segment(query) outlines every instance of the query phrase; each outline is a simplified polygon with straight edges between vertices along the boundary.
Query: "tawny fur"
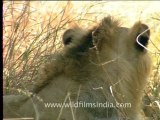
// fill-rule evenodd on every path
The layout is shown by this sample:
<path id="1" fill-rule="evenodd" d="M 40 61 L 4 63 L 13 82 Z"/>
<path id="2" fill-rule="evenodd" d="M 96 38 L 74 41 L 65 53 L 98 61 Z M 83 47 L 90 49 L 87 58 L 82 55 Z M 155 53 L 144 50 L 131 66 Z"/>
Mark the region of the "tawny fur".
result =
<path id="1" fill-rule="evenodd" d="M 63 103 L 67 93 L 70 93 L 70 99 L 75 102 L 77 101 L 92 102 L 109 102 L 114 104 L 119 103 L 131 103 L 131 108 L 78 108 L 73 110 L 74 116 L 69 108 L 64 108 L 61 116 L 60 113 L 60 108 L 55 108 L 49 109 L 44 108 L 43 103 L 39 102 L 36 103 L 36 109 L 39 111 L 36 115 L 37 119 L 47 120 L 60 119 L 68 120 L 73 119 L 73 117 L 77 120 L 113 120 L 125 118 L 131 120 L 142 120 L 144 119 L 140 113 L 141 111 L 141 100 L 143 95 L 143 91 L 145 86 L 147 82 L 147 78 L 150 72 L 151 68 L 151 61 L 147 51 L 136 43 L 136 37 L 148 27 L 140 22 L 135 23 L 132 28 L 124 28 L 120 26 L 117 20 L 112 19 L 112 17 L 106 17 L 101 21 L 99 25 L 90 30 L 85 30 L 79 27 L 72 28 L 65 32 L 63 37 L 64 49 L 59 53 L 55 55 L 55 59 L 51 62 L 46 65 L 41 71 L 37 80 L 37 83 L 34 88 L 34 92 L 43 99 L 44 102 L 61 102 Z M 149 31 L 141 37 L 145 39 L 140 40 L 147 45 L 149 37 Z M 101 89 L 95 89 L 97 88 L 103 88 Z"/>

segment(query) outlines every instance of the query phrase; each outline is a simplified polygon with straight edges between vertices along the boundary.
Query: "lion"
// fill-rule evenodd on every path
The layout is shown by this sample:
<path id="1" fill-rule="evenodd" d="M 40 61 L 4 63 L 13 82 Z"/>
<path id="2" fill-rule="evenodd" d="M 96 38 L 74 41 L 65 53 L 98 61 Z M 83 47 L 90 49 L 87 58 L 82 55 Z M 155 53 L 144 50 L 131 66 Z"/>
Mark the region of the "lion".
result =
<path id="1" fill-rule="evenodd" d="M 134 24 L 132 28 L 121 27 L 119 21 L 110 16 L 109 16 L 102 19 L 98 25 L 87 30 L 77 26 L 65 31 L 62 37 L 64 48 L 58 53 L 54 55 L 54 60 L 46 64 L 39 73 L 36 83 L 33 90 L 30 90 L 36 95 L 31 95 L 31 97 L 17 96 L 12 100 L 13 96 L 4 97 L 4 117 L 33 117 L 38 120 L 114 120 L 122 119 L 127 120 L 144 120 L 145 118 L 142 114 L 141 103 L 143 95 L 143 91 L 147 83 L 147 79 L 150 73 L 152 64 L 151 59 L 146 49 L 149 41 L 150 34 L 149 27 L 139 21 Z M 40 97 L 42 100 L 37 99 L 36 96 Z M 10 108 L 6 107 L 9 103 Z M 62 105 L 57 107 L 55 104 Z M 68 107 L 65 106 L 67 103 Z"/>

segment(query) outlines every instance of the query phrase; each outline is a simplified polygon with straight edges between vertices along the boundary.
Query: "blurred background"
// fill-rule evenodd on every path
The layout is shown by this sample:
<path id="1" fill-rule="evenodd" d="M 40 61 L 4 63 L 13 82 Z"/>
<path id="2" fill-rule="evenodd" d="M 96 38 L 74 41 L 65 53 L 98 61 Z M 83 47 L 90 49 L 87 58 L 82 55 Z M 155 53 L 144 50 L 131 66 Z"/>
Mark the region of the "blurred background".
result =
<path id="1" fill-rule="evenodd" d="M 62 35 L 65 30 L 76 25 L 82 26 L 84 28 L 89 28 L 95 25 L 104 17 L 110 15 L 117 19 L 119 19 L 122 26 L 130 27 L 137 21 L 142 21 L 150 27 L 151 33 L 151 38 L 149 42 L 149 46 L 150 54 L 152 58 L 153 62 L 153 68 L 152 73 L 149 79 L 146 90 L 144 92 L 144 111 L 147 117 L 153 120 L 160 120 L 160 6 L 160 1 L 112 1 L 114 2 L 108 1 L 4 1 L 3 8 L 3 94 L 17 94 L 25 89 L 29 89 L 34 83 L 34 79 L 38 71 L 39 67 L 47 61 L 52 59 L 50 56 L 61 49 L 63 46 L 61 43 Z"/>

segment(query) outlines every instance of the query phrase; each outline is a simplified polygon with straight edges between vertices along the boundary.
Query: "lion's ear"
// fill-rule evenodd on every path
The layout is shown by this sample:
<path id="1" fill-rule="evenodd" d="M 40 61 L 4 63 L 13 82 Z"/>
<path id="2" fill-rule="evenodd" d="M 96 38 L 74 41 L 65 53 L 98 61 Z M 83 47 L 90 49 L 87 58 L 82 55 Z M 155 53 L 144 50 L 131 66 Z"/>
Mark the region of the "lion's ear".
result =
<path id="1" fill-rule="evenodd" d="M 74 30 L 73 29 L 69 29 L 65 31 L 63 35 L 63 39 L 62 37 L 63 41 L 64 46 L 65 45 L 69 45 L 72 41 L 74 34 Z"/>
<path id="2" fill-rule="evenodd" d="M 138 22 L 135 24 L 134 25 L 131 29 L 130 34 L 131 38 L 132 36 L 132 40 L 131 43 L 133 41 L 135 45 L 135 48 L 138 50 L 143 52 L 145 48 L 143 47 L 147 47 L 150 35 L 150 31 L 148 26 L 144 24 L 140 23 L 142 22 Z"/>
<path id="3" fill-rule="evenodd" d="M 77 45 L 80 43 L 82 43 L 80 42 L 84 40 L 82 40 L 84 36 L 86 36 L 87 31 L 77 26 L 76 27 L 66 30 L 63 35 L 63 43 L 66 47 L 66 45 L 70 45 L 71 43 Z"/>
<path id="4" fill-rule="evenodd" d="M 149 38 L 150 36 L 150 31 L 148 26 L 144 24 L 141 24 L 139 31 L 136 37 L 136 48 L 141 51 L 145 50 L 144 49 L 144 47 L 147 47 Z"/>
<path id="5" fill-rule="evenodd" d="M 89 48 L 93 47 L 92 38 L 92 30 L 89 30 L 83 29 L 79 27 L 75 27 L 70 29 L 69 29 L 64 32 L 63 37 L 63 43 L 65 47 L 65 49 L 70 51 L 73 54 L 80 54 L 88 51 L 89 49 Z"/>

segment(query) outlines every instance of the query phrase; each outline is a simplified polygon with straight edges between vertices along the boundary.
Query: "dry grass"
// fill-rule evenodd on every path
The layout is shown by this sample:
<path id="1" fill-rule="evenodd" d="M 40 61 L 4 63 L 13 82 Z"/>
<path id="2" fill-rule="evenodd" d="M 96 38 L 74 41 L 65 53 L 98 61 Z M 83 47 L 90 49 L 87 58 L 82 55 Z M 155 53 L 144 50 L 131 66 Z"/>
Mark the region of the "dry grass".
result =
<path id="1" fill-rule="evenodd" d="M 144 22 L 150 26 L 151 30 L 151 39 L 149 49 L 154 52 L 151 55 L 153 59 L 153 71 L 149 82 L 146 90 L 144 99 L 145 103 L 149 109 L 145 109 L 146 113 L 151 119 L 156 120 L 160 119 L 160 112 L 157 106 L 160 105 L 160 15 L 160 11 L 159 6 L 160 2 L 156 1 L 152 2 L 147 1 L 127 2 L 115 1 L 117 2 L 82 2 L 78 1 L 70 2 L 65 1 L 63 2 L 51 1 L 45 2 L 47 1 L 31 1 L 33 2 L 28 1 L 24 2 L 16 1 L 5 1 L 3 8 L 3 22 L 4 20 L 3 29 L 3 80 L 4 94 L 10 94 L 22 91 L 31 87 L 34 83 L 34 76 L 36 75 L 40 65 L 51 59 L 50 55 L 62 48 L 61 40 L 61 36 L 66 28 L 79 24 L 84 27 L 88 27 L 92 26 L 97 23 L 97 21 L 104 17 L 104 16 L 111 15 L 121 19 L 123 25 L 130 27 L 136 20 L 140 20 Z"/>

